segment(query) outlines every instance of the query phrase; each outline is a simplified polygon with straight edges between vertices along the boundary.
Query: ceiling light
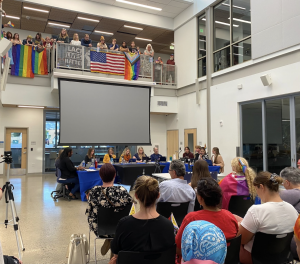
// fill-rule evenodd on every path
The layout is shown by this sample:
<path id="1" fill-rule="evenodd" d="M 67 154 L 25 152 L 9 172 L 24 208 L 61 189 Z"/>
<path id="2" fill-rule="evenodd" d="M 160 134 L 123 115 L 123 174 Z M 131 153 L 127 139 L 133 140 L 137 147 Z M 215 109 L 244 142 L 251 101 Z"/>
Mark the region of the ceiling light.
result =
<path id="1" fill-rule="evenodd" d="M 234 21 L 237 21 L 246 23 L 251 24 L 251 21 L 242 20 L 242 19 L 233 18 Z M 229 17 L 229 19 L 230 19 L 230 18 Z"/>
<path id="2" fill-rule="evenodd" d="M 100 21 L 95 19 L 91 19 L 82 17 L 76 17 L 79 19 L 86 20 L 94 22 L 98 22 L 99 24 Z"/>
<path id="3" fill-rule="evenodd" d="M 48 25 L 51 25 L 56 26 L 69 28 L 71 26 L 67 25 L 60 24 L 49 22 L 48 21 Z"/>
<path id="4" fill-rule="evenodd" d="M 42 109 L 45 107 L 41 106 L 28 106 L 20 105 L 17 107 L 22 108 L 31 108 Z"/>
<path id="5" fill-rule="evenodd" d="M 204 49 L 200 49 L 198 50 L 207 51 Z"/>
<path id="6" fill-rule="evenodd" d="M 153 41 L 151 39 L 147 39 L 143 38 L 135 37 L 135 39 L 147 41 L 151 41 L 149 42 Z"/>
<path id="7" fill-rule="evenodd" d="M 239 9 L 246 10 L 246 8 L 233 5 L 233 7 Z M 222 3 L 222 5 L 229 6 L 230 8 L 230 5 L 225 3 Z"/>
<path id="8" fill-rule="evenodd" d="M 40 12 L 49 13 L 49 11 L 47 10 L 38 9 L 29 7 L 25 7 L 25 6 L 22 8 L 26 9 Z"/>
<path id="9" fill-rule="evenodd" d="M 20 17 L 18 17 L 7 15 L 4 16 L 5 15 L 1 15 L 3 16 L 7 18 L 18 19 L 20 19 Z"/>
<path id="10" fill-rule="evenodd" d="M 204 42 L 206 42 L 206 40 L 200 39 L 199 40 L 199 41 Z"/>
<path id="11" fill-rule="evenodd" d="M 241 48 L 245 48 L 243 46 L 239 46 L 233 45 L 234 47 Z"/>
<path id="12" fill-rule="evenodd" d="M 100 31 L 95 30 L 95 31 L 93 32 L 102 34 L 107 35 L 113 35 L 113 33 Z"/>
<path id="13" fill-rule="evenodd" d="M 155 7 L 142 4 L 132 2 L 124 0 L 117 0 L 115 1 L 123 3 L 137 6 L 151 9 L 159 11 L 160 11 L 163 9 Z"/>
<path id="14" fill-rule="evenodd" d="M 125 25 L 124 26 L 124 27 L 129 28 L 140 30 L 143 30 L 143 28 L 136 27 Z"/>
<path id="15" fill-rule="evenodd" d="M 245 56 L 242 54 L 237 54 L 233 53 L 233 55 L 241 56 Z"/>
<path id="16" fill-rule="evenodd" d="M 215 23 L 221 24 L 225 25 L 230 26 L 230 25 L 231 24 L 218 21 L 215 21 Z M 239 25 L 237 25 L 233 24 L 233 27 L 239 27 Z M 205 21 L 206 21 L 206 18 L 201 19 Z"/>

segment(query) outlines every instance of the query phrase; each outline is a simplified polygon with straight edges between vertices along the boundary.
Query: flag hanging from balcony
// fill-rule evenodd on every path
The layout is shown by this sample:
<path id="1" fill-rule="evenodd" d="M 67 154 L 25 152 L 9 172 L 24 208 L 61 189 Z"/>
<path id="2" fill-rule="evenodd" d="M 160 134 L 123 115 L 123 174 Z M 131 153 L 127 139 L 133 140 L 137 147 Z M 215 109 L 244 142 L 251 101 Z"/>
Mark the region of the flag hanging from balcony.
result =
<path id="1" fill-rule="evenodd" d="M 125 56 L 125 72 L 124 79 L 129 80 L 137 80 L 139 75 L 140 63 L 140 54 L 138 53 L 130 53 L 124 52 Z"/>
<path id="2" fill-rule="evenodd" d="M 122 75 L 124 75 L 125 58 L 123 54 L 108 52 L 104 52 L 90 51 L 90 64 L 91 72 L 95 72 L 107 74 Z"/>
<path id="3" fill-rule="evenodd" d="M 46 75 L 48 74 L 47 57 L 47 49 L 43 49 L 43 50 L 39 52 L 36 47 L 34 51 L 34 56 L 32 56 L 32 61 L 33 69 L 34 74 L 42 75 Z"/>

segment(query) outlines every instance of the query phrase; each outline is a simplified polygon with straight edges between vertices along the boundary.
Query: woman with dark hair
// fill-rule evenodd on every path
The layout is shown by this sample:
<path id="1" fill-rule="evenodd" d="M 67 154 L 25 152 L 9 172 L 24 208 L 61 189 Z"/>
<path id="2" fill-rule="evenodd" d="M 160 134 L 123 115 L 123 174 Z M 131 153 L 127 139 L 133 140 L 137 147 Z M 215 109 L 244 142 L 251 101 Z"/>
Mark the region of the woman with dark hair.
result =
<path id="1" fill-rule="evenodd" d="M 176 236 L 176 243 L 177 249 L 176 251 L 178 255 L 181 255 L 181 242 L 183 232 L 186 226 L 190 223 L 194 221 L 202 220 L 207 221 L 215 225 L 221 229 L 225 235 L 226 239 L 230 239 L 236 237 L 238 230 L 238 223 L 236 219 L 233 214 L 228 211 L 219 208 L 222 198 L 222 192 L 220 186 L 212 177 L 203 179 L 198 182 L 197 191 L 197 198 L 199 203 L 203 208 L 203 210 L 192 212 L 185 216 L 185 217 Z"/>
<path id="2" fill-rule="evenodd" d="M 10 65 L 14 65 L 14 62 L 12 52 L 12 46 L 8 51 L 8 56 L 10 59 Z M 13 37 L 12 33 L 8 31 L 6 34 L 7 41 L 8 40 L 12 42 L 13 42 Z"/>
<path id="3" fill-rule="evenodd" d="M 209 160 L 209 157 L 207 153 L 206 154 L 206 149 L 203 147 L 200 148 L 200 152 L 199 159 L 202 160 Z"/>
<path id="4" fill-rule="evenodd" d="M 135 43 L 136 42 L 132 41 L 130 47 L 129 46 L 129 51 L 132 53 L 138 53 L 138 51 L 135 45 Z"/>
<path id="5" fill-rule="evenodd" d="M 194 189 L 198 186 L 198 182 L 202 179 L 207 178 L 211 178 L 211 175 L 209 171 L 208 164 L 206 161 L 202 160 L 197 160 L 199 161 L 196 161 L 193 167 L 193 172 L 191 180 L 192 181 L 188 184 Z"/>
<path id="6" fill-rule="evenodd" d="M 22 43 L 19 38 L 19 34 L 17 33 L 15 33 L 13 37 L 13 42 L 12 40 L 14 46 L 15 45 L 19 45 L 17 44 L 21 45 Z"/>
<path id="7" fill-rule="evenodd" d="M 43 44 L 42 37 L 41 33 L 37 33 L 35 37 L 34 44 L 34 45 L 38 45 L 42 46 Z"/>
<path id="8" fill-rule="evenodd" d="M 223 173 L 224 171 L 224 162 L 222 156 L 220 155 L 219 148 L 215 147 L 212 150 L 213 155 L 212 155 L 211 159 L 213 163 L 213 166 L 220 166 L 220 172 Z"/>
<path id="9" fill-rule="evenodd" d="M 120 47 L 120 51 L 123 52 L 128 52 L 129 50 L 125 41 L 123 41 L 121 46 Z"/>
<path id="10" fill-rule="evenodd" d="M 12 33 L 8 31 L 6 34 L 6 38 L 11 41 L 13 40 L 13 36 Z"/>
<path id="11" fill-rule="evenodd" d="M 168 250 L 170 248 L 175 245 L 174 232 L 174 228 L 172 222 L 157 213 L 156 208 L 156 202 L 159 197 L 159 185 L 157 180 L 149 176 L 140 176 L 136 181 L 134 189 L 135 189 L 135 197 L 138 201 L 140 205 L 140 210 L 136 213 L 130 216 L 125 217 L 120 220 L 116 230 L 115 236 L 111 244 L 111 249 L 114 256 L 108 264 L 116 264 L 119 251 L 150 252 L 156 252 Z"/>
<path id="12" fill-rule="evenodd" d="M 183 154 L 183 158 L 190 159 L 194 159 L 194 156 L 192 152 L 190 152 L 190 149 L 187 145 L 185 148 L 185 152 Z"/>
<path id="13" fill-rule="evenodd" d="M 95 151 L 94 148 L 89 148 L 87 155 L 85 157 L 85 164 L 87 164 L 87 163 L 92 161 L 92 159 L 95 159 L 95 153 L 94 155 Z"/>

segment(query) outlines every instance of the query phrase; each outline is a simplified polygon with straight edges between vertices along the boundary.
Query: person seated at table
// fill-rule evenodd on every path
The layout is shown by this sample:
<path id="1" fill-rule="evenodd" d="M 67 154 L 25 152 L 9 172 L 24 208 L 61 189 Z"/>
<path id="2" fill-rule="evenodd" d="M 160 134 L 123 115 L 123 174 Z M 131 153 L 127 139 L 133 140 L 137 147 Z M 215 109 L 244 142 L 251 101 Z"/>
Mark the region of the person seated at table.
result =
<path id="1" fill-rule="evenodd" d="M 195 160 L 199 160 L 200 154 L 201 146 L 197 145 L 195 147 L 195 155 L 194 156 Z"/>
<path id="2" fill-rule="evenodd" d="M 59 166 L 60 172 L 61 170 L 61 175 L 60 179 L 62 179 L 61 181 L 68 184 L 72 184 L 74 185 L 71 189 L 69 186 L 69 191 L 70 191 L 69 195 L 71 199 L 76 199 L 75 195 L 80 189 L 78 176 L 77 171 L 83 169 L 83 168 L 79 166 L 80 167 L 76 168 L 70 158 L 72 157 L 73 152 L 72 148 L 68 147 L 63 150 L 63 151 L 60 157 Z"/>
<path id="3" fill-rule="evenodd" d="M 193 189 L 197 188 L 198 184 L 198 182 L 202 179 L 207 178 L 211 178 L 211 173 L 210 175 L 208 164 L 206 161 L 202 160 L 197 160 L 199 161 L 196 161 L 193 167 L 193 171 L 191 179 L 191 181 L 189 184 Z"/>
<path id="4" fill-rule="evenodd" d="M 94 186 L 89 192 L 87 201 L 88 203 L 87 208 L 85 213 L 87 217 L 90 230 L 94 232 L 96 236 L 98 236 L 97 213 L 99 207 L 103 207 L 108 208 L 114 207 L 116 213 L 123 209 L 129 204 L 132 204 L 133 200 L 131 196 L 123 186 L 114 186 L 114 182 L 116 175 L 116 170 L 112 164 L 107 163 L 101 166 L 99 173 L 100 177 L 103 182 L 103 186 Z M 108 251 L 110 247 L 110 240 L 105 240 L 101 250 L 102 255 L 105 255 Z"/>
<path id="5" fill-rule="evenodd" d="M 108 264 L 117 264 L 118 253 L 121 251 L 146 252 L 158 252 L 167 250 L 173 247 L 175 243 L 174 230 L 172 222 L 166 218 L 158 214 L 156 210 L 156 201 L 159 197 L 159 186 L 157 180 L 149 176 L 141 176 L 137 178 L 134 188 L 135 192 L 135 197 L 138 201 L 141 209 L 136 213 L 130 216 L 127 216 L 121 219 L 116 229 L 115 236 L 111 243 L 111 250 L 114 255 Z"/>
<path id="6" fill-rule="evenodd" d="M 235 157 L 231 162 L 232 170 L 233 172 L 229 174 L 221 180 L 219 184 L 222 190 L 223 194 L 222 204 L 222 208 L 228 210 L 230 200 L 232 196 L 242 195 L 249 196 L 254 201 L 256 196 L 255 189 L 253 185 L 254 177 L 255 179 L 256 174 L 249 166 L 248 161 L 241 157 Z"/>
<path id="7" fill-rule="evenodd" d="M 139 147 L 138 150 L 138 151 L 133 157 L 134 160 L 135 158 L 137 162 L 141 162 L 144 160 L 142 159 L 148 156 L 144 153 L 144 151 L 143 147 Z"/>
<path id="8" fill-rule="evenodd" d="M 190 149 L 187 145 L 185 148 L 185 152 L 183 154 L 183 158 L 190 159 L 194 159 L 194 156 L 192 152 L 190 152 Z"/>
<path id="9" fill-rule="evenodd" d="M 202 220 L 207 221 L 215 225 L 222 230 L 227 240 L 236 237 L 238 230 L 238 223 L 234 215 L 228 211 L 219 208 L 222 198 L 222 191 L 218 183 L 212 177 L 203 179 L 198 182 L 197 191 L 197 199 L 199 203 L 203 208 L 203 210 L 192 212 L 186 215 L 179 229 L 175 240 L 177 248 L 176 252 L 180 257 L 181 253 L 182 244 L 181 246 L 183 232 L 187 225 L 192 222 Z"/>
<path id="10" fill-rule="evenodd" d="M 199 159 L 204 160 L 209 160 L 209 157 L 207 153 L 206 154 L 206 149 L 203 147 L 200 148 Z"/>
<path id="11" fill-rule="evenodd" d="M 106 153 L 103 159 L 103 163 L 110 163 L 110 162 L 112 158 L 115 159 L 116 159 L 116 155 L 114 155 L 114 151 L 113 148 L 109 148 L 108 151 L 107 155 Z"/>
<path id="12" fill-rule="evenodd" d="M 61 155 L 64 150 L 65 149 L 60 149 L 57 157 L 55 161 L 56 173 L 56 177 L 59 178 L 61 177 L 61 172 L 59 168 L 60 158 Z M 60 193 L 63 189 L 63 184 L 61 183 L 57 183 L 56 190 L 56 191 L 60 191 Z"/>
<path id="13" fill-rule="evenodd" d="M 94 148 L 89 148 L 87 155 L 85 157 L 85 163 L 87 166 L 88 162 L 92 162 L 92 159 L 95 159 L 95 152 Z"/>
<path id="14" fill-rule="evenodd" d="M 251 254 L 255 233 L 260 232 L 267 234 L 276 234 L 278 235 L 293 232 L 294 225 L 298 217 L 298 213 L 292 205 L 282 200 L 279 194 L 279 185 L 283 183 L 283 179 L 277 175 L 266 171 L 258 173 L 254 180 L 253 184 L 258 195 L 262 199 L 262 204 L 251 206 L 243 219 L 237 216 L 236 217 L 239 222 L 239 230 L 238 235 L 242 235 L 240 254 L 240 262 L 244 264 L 252 264 Z"/>
<path id="15" fill-rule="evenodd" d="M 160 155 L 158 151 L 158 147 L 154 147 L 153 149 L 154 153 L 150 156 L 152 162 L 153 161 L 159 161 L 162 156 L 163 155 Z"/>
<path id="16" fill-rule="evenodd" d="M 157 202 L 167 202 L 184 203 L 189 202 L 188 212 L 194 211 L 195 197 L 196 197 L 195 192 L 190 185 L 189 186 L 184 178 L 186 171 L 185 165 L 182 161 L 178 160 L 173 160 L 170 164 L 169 171 L 170 177 L 171 175 L 171 180 L 161 182 L 159 186 L 160 190 L 160 196 Z"/>
<path id="17" fill-rule="evenodd" d="M 213 166 L 220 166 L 220 173 L 223 173 L 224 171 L 224 162 L 222 157 L 219 152 L 219 148 L 215 147 L 212 150 L 213 156 L 212 154 L 211 160 L 213 164 Z"/>
<path id="18" fill-rule="evenodd" d="M 120 163 L 124 160 L 125 162 L 129 162 L 129 161 L 131 158 L 131 153 L 129 148 L 127 147 L 126 147 L 120 157 L 119 161 Z"/>
<path id="19" fill-rule="evenodd" d="M 221 229 L 209 222 L 205 221 L 195 221 L 188 224 L 184 230 L 182 237 L 181 251 L 182 255 L 183 263 L 188 264 L 223 264 L 225 260 L 227 251 L 227 245 L 225 236 Z M 203 241 L 202 244 L 198 242 Z M 204 247 L 204 243 L 207 243 Z"/>

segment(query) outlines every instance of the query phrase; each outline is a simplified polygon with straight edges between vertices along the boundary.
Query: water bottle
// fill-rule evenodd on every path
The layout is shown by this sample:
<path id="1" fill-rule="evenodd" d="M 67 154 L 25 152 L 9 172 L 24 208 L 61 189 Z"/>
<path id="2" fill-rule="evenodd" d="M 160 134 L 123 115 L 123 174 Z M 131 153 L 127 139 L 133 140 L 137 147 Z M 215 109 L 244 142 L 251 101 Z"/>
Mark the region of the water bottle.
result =
<path id="1" fill-rule="evenodd" d="M 82 167 L 85 167 L 85 161 L 83 159 L 82 163 Z"/>
<path id="2" fill-rule="evenodd" d="M 111 164 L 114 164 L 113 158 L 111 158 L 110 161 Z"/>
<path id="3" fill-rule="evenodd" d="M 143 171 L 142 175 L 145 175 L 145 169 L 143 169 Z"/>

